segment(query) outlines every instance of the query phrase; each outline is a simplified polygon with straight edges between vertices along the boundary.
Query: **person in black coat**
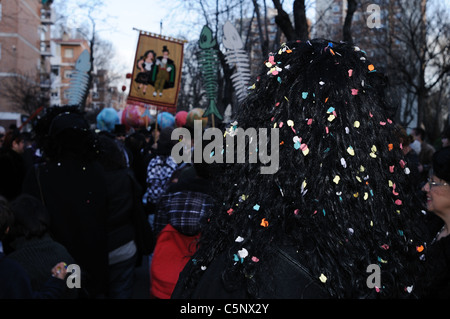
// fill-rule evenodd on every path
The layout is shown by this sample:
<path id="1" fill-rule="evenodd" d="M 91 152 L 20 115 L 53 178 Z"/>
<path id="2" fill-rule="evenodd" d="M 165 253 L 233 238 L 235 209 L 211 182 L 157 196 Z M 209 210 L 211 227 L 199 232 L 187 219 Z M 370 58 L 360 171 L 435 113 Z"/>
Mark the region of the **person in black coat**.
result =
<path id="1" fill-rule="evenodd" d="M 50 215 L 50 232 L 54 239 L 64 245 L 80 267 L 82 275 L 82 285 L 80 293 L 80 298 L 95 298 L 105 296 L 108 284 L 107 207 L 107 187 L 104 170 L 98 159 L 98 147 L 95 134 L 90 130 L 87 122 L 82 114 L 74 107 L 59 107 L 49 109 L 45 115 L 37 122 L 34 128 L 38 145 L 43 151 L 45 162 L 36 166 L 28 173 L 24 183 L 23 192 L 30 194 L 40 199 L 47 209 Z"/>
<path id="2" fill-rule="evenodd" d="M 20 194 L 14 201 L 10 202 L 10 208 L 14 215 L 14 221 L 7 236 L 9 245 L 12 250 L 7 254 L 8 258 L 17 262 L 25 269 L 29 277 L 33 290 L 40 290 L 45 284 L 48 279 L 49 270 L 63 259 L 69 265 L 75 263 L 74 259 L 68 252 L 66 248 L 52 238 L 49 232 L 50 221 L 48 212 L 39 199 L 33 196 L 26 194 Z M 62 297 L 72 299 L 77 297 L 78 293 L 77 289 L 71 289 Z"/>
<path id="3" fill-rule="evenodd" d="M 118 146 L 114 138 L 102 133 L 99 137 L 100 151 L 99 159 L 105 171 L 105 176 L 107 184 L 108 210 L 107 225 L 108 247 L 109 279 L 108 298 L 114 298 L 127 299 L 131 298 L 134 281 L 134 270 L 136 265 L 140 263 L 143 256 L 150 253 L 146 248 L 153 246 L 153 233 L 147 220 L 141 200 L 142 191 L 131 168 L 127 167 L 122 150 Z M 145 231 L 147 236 L 147 242 L 143 242 L 142 236 Z"/>
<path id="4" fill-rule="evenodd" d="M 6 256 L 2 249 L 2 242 L 9 231 L 14 222 L 14 215 L 10 208 L 7 199 L 0 195 L 0 299 L 58 299 L 63 297 L 68 290 L 65 281 L 67 272 L 64 261 L 59 262 L 52 268 L 48 268 L 46 280 L 39 289 L 32 287 L 31 280 L 26 270 L 16 261 Z"/>
<path id="5" fill-rule="evenodd" d="M 0 194 L 10 201 L 17 197 L 22 192 L 22 186 L 26 172 L 26 167 L 23 155 L 24 151 L 24 136 L 16 129 L 7 132 L 4 138 L 5 139 L 2 147 L 0 147 Z"/>

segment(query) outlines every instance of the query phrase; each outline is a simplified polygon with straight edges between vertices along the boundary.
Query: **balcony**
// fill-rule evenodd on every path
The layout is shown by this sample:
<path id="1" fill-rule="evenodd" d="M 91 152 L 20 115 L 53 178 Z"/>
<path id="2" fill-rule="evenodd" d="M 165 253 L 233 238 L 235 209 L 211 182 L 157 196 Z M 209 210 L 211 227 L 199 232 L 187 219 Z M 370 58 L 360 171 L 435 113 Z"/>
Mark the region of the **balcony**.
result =
<path id="1" fill-rule="evenodd" d="M 50 9 L 41 9 L 41 24 L 44 25 L 50 25 L 54 24 L 52 17 L 52 10 Z"/>
<path id="2" fill-rule="evenodd" d="M 51 80 L 48 74 L 43 74 L 45 73 L 41 74 L 40 75 L 40 88 L 43 90 L 49 90 L 51 87 Z"/>
<path id="3" fill-rule="evenodd" d="M 44 41 L 41 41 L 40 44 L 40 50 L 41 56 L 52 56 L 51 49 L 50 41 L 48 40 Z"/>

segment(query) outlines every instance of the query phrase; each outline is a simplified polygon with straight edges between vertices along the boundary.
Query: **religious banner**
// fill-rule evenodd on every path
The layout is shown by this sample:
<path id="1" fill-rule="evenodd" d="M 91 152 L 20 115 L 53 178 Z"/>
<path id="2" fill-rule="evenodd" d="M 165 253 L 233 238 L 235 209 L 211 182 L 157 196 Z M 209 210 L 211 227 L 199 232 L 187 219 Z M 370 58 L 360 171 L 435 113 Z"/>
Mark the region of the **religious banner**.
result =
<path id="1" fill-rule="evenodd" d="M 142 120 L 149 115 L 149 105 L 156 108 L 157 112 L 163 111 L 175 114 L 177 105 L 178 95 L 180 89 L 181 77 L 181 72 L 183 60 L 183 49 L 185 41 L 141 31 L 140 31 L 138 43 L 132 72 L 130 89 L 127 101 L 127 105 L 133 105 L 135 108 L 140 106 L 144 113 Z M 147 119 L 150 120 L 150 115 Z"/>

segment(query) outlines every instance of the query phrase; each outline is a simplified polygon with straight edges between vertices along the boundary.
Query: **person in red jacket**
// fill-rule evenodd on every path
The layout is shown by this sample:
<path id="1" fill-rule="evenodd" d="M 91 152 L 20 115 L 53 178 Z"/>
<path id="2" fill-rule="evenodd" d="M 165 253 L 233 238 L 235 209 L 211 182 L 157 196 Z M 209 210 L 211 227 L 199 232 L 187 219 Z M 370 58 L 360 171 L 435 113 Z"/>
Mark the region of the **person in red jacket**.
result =
<path id="1" fill-rule="evenodd" d="M 212 206 L 211 187 L 207 167 L 204 163 L 190 165 L 183 169 L 179 176 L 178 181 L 170 185 L 166 193 L 162 196 L 158 212 L 155 218 L 155 233 L 158 234 L 150 268 L 151 296 L 160 299 L 169 299 L 177 282 L 179 274 L 196 250 L 204 218 Z"/>

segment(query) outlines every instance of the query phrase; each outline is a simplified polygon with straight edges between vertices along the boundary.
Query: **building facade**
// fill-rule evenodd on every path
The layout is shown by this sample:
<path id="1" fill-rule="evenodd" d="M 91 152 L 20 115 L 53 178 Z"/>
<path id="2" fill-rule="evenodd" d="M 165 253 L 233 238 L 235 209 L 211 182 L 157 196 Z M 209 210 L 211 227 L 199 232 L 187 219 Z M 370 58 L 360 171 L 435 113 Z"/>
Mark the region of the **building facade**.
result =
<path id="1" fill-rule="evenodd" d="M 39 100 L 47 101 L 50 87 L 50 65 L 49 58 L 51 54 L 50 49 L 50 28 L 53 23 L 53 17 L 51 5 L 53 1 L 21 0 L 0 0 L 0 121 L 14 121 L 20 114 L 29 113 L 18 101 L 19 95 L 14 103 L 9 97 L 12 92 L 4 92 L 6 82 L 14 83 L 18 77 L 27 81 L 17 81 L 17 83 L 28 83 L 39 95 Z"/>
<path id="2" fill-rule="evenodd" d="M 70 86 L 70 81 L 74 73 L 76 62 L 80 55 L 85 50 L 90 50 L 88 41 L 84 39 L 74 39 L 65 31 L 60 39 L 53 39 L 52 44 L 52 48 L 53 54 L 50 60 L 51 64 L 51 83 L 50 106 L 59 106 L 68 104 L 69 98 L 68 89 Z"/>

